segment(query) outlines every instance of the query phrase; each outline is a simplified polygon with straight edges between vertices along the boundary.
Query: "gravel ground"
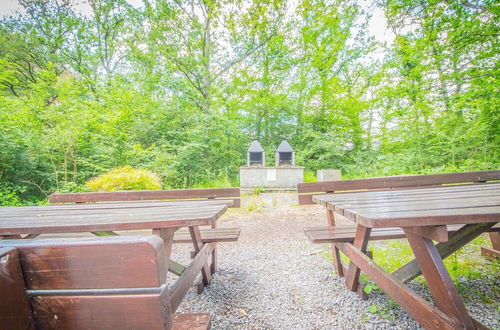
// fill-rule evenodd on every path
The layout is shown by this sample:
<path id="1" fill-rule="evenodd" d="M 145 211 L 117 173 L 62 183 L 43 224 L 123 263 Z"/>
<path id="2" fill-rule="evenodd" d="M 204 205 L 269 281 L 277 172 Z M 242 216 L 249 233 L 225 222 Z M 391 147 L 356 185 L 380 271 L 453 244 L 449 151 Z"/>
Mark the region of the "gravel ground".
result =
<path id="1" fill-rule="evenodd" d="M 212 314 L 212 329 L 420 329 L 419 324 L 381 292 L 372 292 L 368 300 L 363 301 L 354 293 L 346 289 L 342 280 L 332 273 L 332 268 L 324 253 L 329 250 L 328 245 L 311 244 L 301 230 L 308 226 L 324 225 L 326 221 L 323 208 L 316 206 L 299 207 L 294 193 L 266 193 L 259 196 L 250 196 L 242 198 L 242 209 L 228 211 L 219 221 L 219 227 L 241 227 L 241 235 L 238 242 L 219 244 L 219 268 L 211 284 L 199 296 L 193 286 L 177 312 L 206 312 Z M 467 307 L 475 318 L 494 329 L 500 329 L 498 304 L 484 304 L 472 295 L 466 299 Z M 498 275 L 493 277 L 459 284 L 476 292 L 481 291 L 494 301 L 500 301 Z M 172 259 L 185 262 L 190 246 L 175 245 Z M 428 299 L 429 295 L 425 287 L 417 283 L 409 284 Z M 172 274 L 170 281 L 176 279 Z"/>

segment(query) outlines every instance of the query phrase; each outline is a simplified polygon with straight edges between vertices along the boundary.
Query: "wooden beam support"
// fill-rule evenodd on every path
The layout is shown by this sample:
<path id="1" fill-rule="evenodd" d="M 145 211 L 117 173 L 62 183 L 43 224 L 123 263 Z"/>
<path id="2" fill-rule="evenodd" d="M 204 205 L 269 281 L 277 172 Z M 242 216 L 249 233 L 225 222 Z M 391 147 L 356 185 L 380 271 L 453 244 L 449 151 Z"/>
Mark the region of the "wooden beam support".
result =
<path id="1" fill-rule="evenodd" d="M 431 239 L 419 236 L 405 229 L 406 236 L 415 256 L 423 275 L 432 294 L 433 300 L 436 306 L 448 315 L 456 319 L 463 325 L 462 329 L 476 329 L 474 324 L 466 309 L 464 304 L 457 291 L 452 281 L 450 276 L 445 267 L 439 252 Z"/>
<path id="2" fill-rule="evenodd" d="M 195 252 L 198 254 L 201 249 L 204 245 L 202 241 L 200 232 L 199 227 L 195 226 L 189 227 L 189 228 Z M 209 285 L 211 281 L 211 273 L 210 268 L 207 262 L 206 261 L 201 270 L 204 285 Z M 215 250 L 215 244 L 212 243 L 214 248 Z M 210 252 L 213 252 L 213 248 L 212 251 Z"/>
<path id="3" fill-rule="evenodd" d="M 395 301 L 418 322 L 425 328 L 430 329 L 456 329 L 460 326 L 445 314 L 412 291 L 399 280 L 393 276 L 385 272 L 381 267 L 377 265 L 363 252 L 349 243 L 336 243 L 337 247 L 372 280 L 389 296 Z"/>
<path id="4" fill-rule="evenodd" d="M 498 250 L 488 248 L 484 247 L 481 247 L 481 255 L 487 258 L 494 259 L 499 259 L 500 257 L 500 251 Z"/>
<path id="5" fill-rule="evenodd" d="M 169 292 L 170 293 L 171 309 L 172 313 L 175 312 L 182 301 L 188 290 L 190 289 L 198 274 L 203 268 L 206 264 L 209 256 L 215 247 L 213 243 L 209 243 L 204 245 L 195 257 L 191 263 L 182 274 L 179 278 L 172 286 Z"/>
<path id="6" fill-rule="evenodd" d="M 357 248 L 365 254 L 371 232 L 371 228 L 365 227 L 358 224 L 356 231 L 355 237 L 353 245 Z M 360 272 L 360 268 L 356 266 L 356 264 L 351 261 L 349 265 L 348 271 L 346 276 L 346 280 L 345 282 L 347 287 L 352 291 L 356 291 L 358 284 Z"/>
<path id="7" fill-rule="evenodd" d="M 405 227 L 406 231 L 413 233 L 421 237 L 424 237 L 436 241 L 441 242 L 445 242 L 449 240 L 448 234 L 448 230 L 446 225 L 439 225 L 435 226 L 421 226 Z"/>
<path id="8" fill-rule="evenodd" d="M 466 225 L 461 228 L 452 235 L 447 242 L 442 242 L 437 244 L 436 247 L 442 259 L 446 258 L 484 232 L 495 225 L 495 223 L 483 223 L 479 224 L 472 224 Z M 421 273 L 420 269 L 415 259 L 402 266 L 392 274 L 404 283 L 408 282 L 419 276 Z"/>

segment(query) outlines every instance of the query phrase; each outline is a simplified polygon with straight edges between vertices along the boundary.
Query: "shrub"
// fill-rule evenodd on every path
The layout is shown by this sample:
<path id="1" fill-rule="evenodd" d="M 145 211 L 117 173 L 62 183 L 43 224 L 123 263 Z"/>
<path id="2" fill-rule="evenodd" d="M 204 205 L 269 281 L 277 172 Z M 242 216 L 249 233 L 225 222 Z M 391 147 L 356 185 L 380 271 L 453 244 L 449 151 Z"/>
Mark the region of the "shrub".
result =
<path id="1" fill-rule="evenodd" d="M 135 169 L 128 165 L 123 167 L 114 169 L 109 172 L 100 175 L 86 182 L 86 186 L 92 191 L 108 191 L 131 190 L 154 190 L 161 189 L 161 183 L 160 179 L 156 174 L 144 169 Z"/>

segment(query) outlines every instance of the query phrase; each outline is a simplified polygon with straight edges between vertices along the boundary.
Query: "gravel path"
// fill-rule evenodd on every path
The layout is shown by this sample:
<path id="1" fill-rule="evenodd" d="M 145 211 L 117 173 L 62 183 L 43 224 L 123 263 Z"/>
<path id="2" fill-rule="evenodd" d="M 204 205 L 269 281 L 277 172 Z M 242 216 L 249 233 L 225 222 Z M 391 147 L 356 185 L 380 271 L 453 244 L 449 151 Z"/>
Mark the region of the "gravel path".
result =
<path id="1" fill-rule="evenodd" d="M 309 243 L 302 230 L 306 226 L 325 225 L 324 209 L 318 206 L 298 207 L 295 194 L 285 193 L 270 193 L 242 198 L 242 209 L 231 210 L 218 221 L 220 227 L 240 227 L 242 231 L 238 242 L 219 244 L 219 271 L 215 274 L 212 284 L 199 295 L 192 288 L 179 308 L 178 312 L 207 312 L 212 314 L 212 329 L 420 329 L 419 325 L 382 293 L 373 292 L 367 301 L 360 300 L 357 295 L 346 289 L 342 280 L 332 273 L 332 267 L 323 253 L 329 250 L 328 246 Z M 473 315 L 484 324 L 494 328 L 500 328 L 498 307 L 484 306 L 479 299 L 467 304 Z M 493 300 L 500 301 L 498 290 L 499 278 L 495 275 L 488 284 L 483 278 L 479 283 L 466 283 L 481 290 L 493 287 L 488 295 Z M 176 246 L 173 255 L 177 260 L 189 262 L 185 258 L 190 248 L 186 246 Z M 425 294 L 426 289 L 417 284 L 411 285 Z"/>

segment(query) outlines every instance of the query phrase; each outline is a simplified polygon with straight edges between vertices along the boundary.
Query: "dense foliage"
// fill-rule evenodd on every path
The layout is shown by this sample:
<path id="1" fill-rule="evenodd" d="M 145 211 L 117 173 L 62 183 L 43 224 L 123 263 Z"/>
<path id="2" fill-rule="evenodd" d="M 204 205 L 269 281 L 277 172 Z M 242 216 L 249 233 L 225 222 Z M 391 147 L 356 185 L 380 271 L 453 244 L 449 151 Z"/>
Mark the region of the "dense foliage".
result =
<path id="1" fill-rule="evenodd" d="M 258 139 L 270 155 L 282 139 L 286 138 L 296 150 L 297 163 L 312 171 L 321 168 L 339 168 L 349 177 L 498 168 L 500 139 L 499 96 L 499 23 L 500 7 L 496 1 L 430 1 L 386 0 L 370 4 L 384 10 L 395 40 L 386 44 L 377 43 L 368 33 L 368 9 L 354 2 L 341 0 L 243 1 L 146 0 L 138 9 L 121 0 L 89 0 L 86 12 L 75 8 L 70 0 L 19 0 L 25 9 L 21 13 L 0 20 L 0 204 L 13 205 L 41 200 L 52 191 L 81 191 L 87 180 L 115 168 L 127 165 L 147 169 L 159 175 L 164 187 L 221 186 L 238 185 L 238 168 L 245 163 L 245 151 L 251 139 Z"/>

